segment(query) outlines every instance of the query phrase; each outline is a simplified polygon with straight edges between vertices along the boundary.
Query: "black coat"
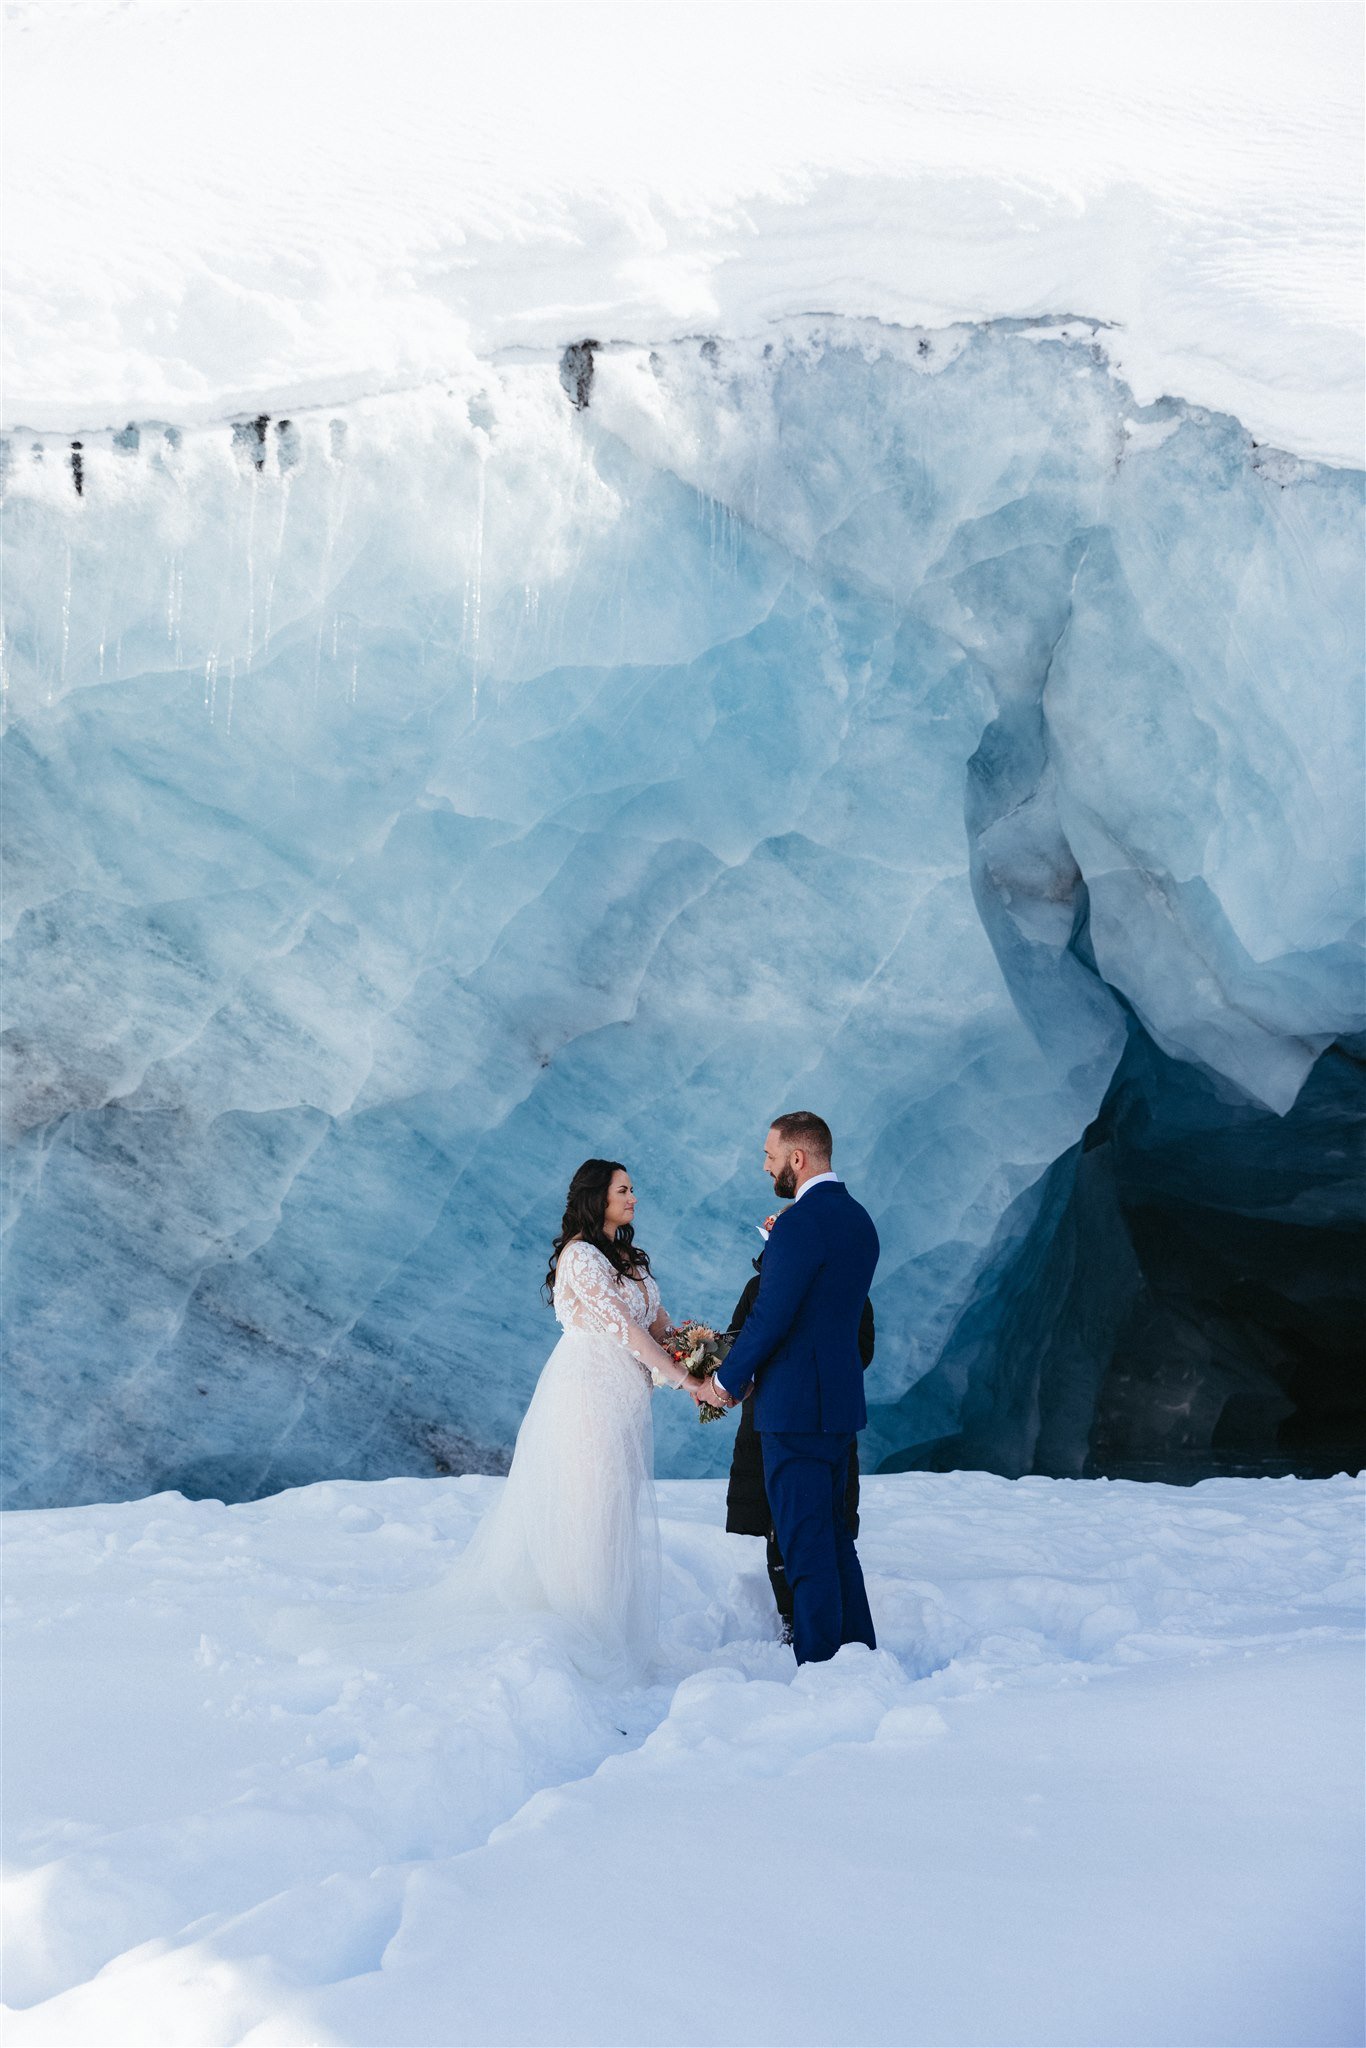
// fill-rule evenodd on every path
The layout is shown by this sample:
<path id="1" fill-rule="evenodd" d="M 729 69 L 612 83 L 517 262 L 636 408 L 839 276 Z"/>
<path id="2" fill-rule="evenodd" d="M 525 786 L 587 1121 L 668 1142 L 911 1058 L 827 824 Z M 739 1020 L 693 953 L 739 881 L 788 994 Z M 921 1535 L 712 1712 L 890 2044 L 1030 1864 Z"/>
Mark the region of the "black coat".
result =
<path id="1" fill-rule="evenodd" d="M 734 1443 L 727 1497 L 727 1531 L 765 1537 L 769 1536 L 772 1524 L 765 1486 L 760 1439 L 754 1425 L 754 1401 L 752 1392 L 744 1401 Z M 846 1515 L 851 1535 L 857 1536 L 859 1525 L 859 1469 L 856 1442 L 851 1450 L 846 1495 Z M 759 1289 L 762 1255 L 754 1261 L 756 1270 L 737 1303 L 730 1322 L 729 1334 L 736 1334 L 749 1313 Z M 865 1372 L 874 1355 L 875 1327 L 871 1301 L 865 1301 L 858 1336 L 859 1350 Z"/>

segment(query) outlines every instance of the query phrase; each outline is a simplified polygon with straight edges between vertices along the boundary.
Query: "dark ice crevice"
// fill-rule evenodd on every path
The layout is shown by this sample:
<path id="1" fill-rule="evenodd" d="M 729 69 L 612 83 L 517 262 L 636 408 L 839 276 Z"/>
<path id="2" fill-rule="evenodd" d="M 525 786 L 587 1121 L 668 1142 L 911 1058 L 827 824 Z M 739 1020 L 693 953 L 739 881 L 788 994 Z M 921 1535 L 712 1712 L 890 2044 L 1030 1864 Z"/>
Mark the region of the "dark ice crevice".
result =
<path id="1" fill-rule="evenodd" d="M 1003 1473 L 1193 1481 L 1214 1474 L 1324 1476 L 1366 1465 L 1366 1375 L 1362 1369 L 1366 1306 L 1366 1245 L 1361 1196 L 1366 1110 L 1366 1043 L 1338 1043 L 1322 1053 L 1292 1109 L 1280 1117 L 1188 1063 L 1170 1059 L 1132 1018 L 1127 1046 L 1101 1110 L 1078 1144 L 1062 1155 L 1005 1219 L 981 1279 L 932 1372 L 896 1405 L 904 1448 L 885 1459 L 883 1470 L 983 1468 Z M 925 1442 L 926 1422 L 949 1404 L 961 1417 L 958 1431 Z"/>

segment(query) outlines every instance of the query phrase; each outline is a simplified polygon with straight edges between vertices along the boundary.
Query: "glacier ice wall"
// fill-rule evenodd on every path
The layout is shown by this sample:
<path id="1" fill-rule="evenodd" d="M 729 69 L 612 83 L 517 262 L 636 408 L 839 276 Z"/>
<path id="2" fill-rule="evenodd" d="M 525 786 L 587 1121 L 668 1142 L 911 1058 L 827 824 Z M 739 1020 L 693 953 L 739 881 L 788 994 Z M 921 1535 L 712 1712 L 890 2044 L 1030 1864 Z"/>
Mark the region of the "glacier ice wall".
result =
<path id="1" fill-rule="evenodd" d="M 536 1290 L 569 1171 L 589 1152 L 625 1158 L 643 1197 L 639 1225 L 673 1311 L 724 1315 L 742 1285 L 769 1190 L 757 1160 L 769 1116 L 799 1102 L 821 1107 L 883 1235 L 870 1457 L 904 1451 L 907 1396 L 946 1353 L 1010 1214 L 1096 1116 L 1135 1020 L 1157 1049 L 1279 1118 L 1326 1047 L 1361 1026 L 1361 478 L 1258 448 L 1236 422 L 1168 401 L 1138 409 L 1078 324 L 917 332 L 823 321 L 755 340 L 598 349 L 567 378 L 553 360 L 488 365 L 461 383 L 210 429 L 137 422 L 114 435 L 11 435 L 6 447 L 6 1482 L 12 1503 L 93 1500 L 171 1486 L 238 1497 L 321 1476 L 499 1467 L 554 1329 Z M 729 1445 L 663 1398 L 656 1407 L 661 1472 L 714 1470 Z"/>

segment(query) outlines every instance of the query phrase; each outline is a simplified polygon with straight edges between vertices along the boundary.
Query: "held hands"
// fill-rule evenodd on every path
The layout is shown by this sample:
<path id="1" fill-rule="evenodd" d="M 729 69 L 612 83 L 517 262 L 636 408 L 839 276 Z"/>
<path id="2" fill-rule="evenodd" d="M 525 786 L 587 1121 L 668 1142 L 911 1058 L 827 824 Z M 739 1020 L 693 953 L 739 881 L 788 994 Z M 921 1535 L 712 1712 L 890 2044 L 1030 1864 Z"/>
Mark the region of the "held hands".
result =
<path id="1" fill-rule="evenodd" d="M 715 1420 L 740 1404 L 716 1378 L 716 1368 L 723 1360 L 729 1347 L 730 1337 L 719 1337 L 714 1328 L 689 1318 L 676 1327 L 668 1328 L 662 1332 L 662 1347 L 675 1365 L 683 1367 L 683 1373 L 673 1381 L 693 1399 L 703 1425 Z"/>

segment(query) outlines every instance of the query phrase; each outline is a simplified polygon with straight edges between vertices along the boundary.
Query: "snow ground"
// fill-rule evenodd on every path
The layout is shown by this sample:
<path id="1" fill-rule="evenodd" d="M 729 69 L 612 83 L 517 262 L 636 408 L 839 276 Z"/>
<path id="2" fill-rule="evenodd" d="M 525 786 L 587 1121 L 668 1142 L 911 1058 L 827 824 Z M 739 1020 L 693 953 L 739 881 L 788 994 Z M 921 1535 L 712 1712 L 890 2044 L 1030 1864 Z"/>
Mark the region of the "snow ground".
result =
<path id="1" fill-rule="evenodd" d="M 868 1480 L 862 1545 L 884 1647 L 798 1674 L 772 1634 L 759 1544 L 724 1535 L 718 1482 L 662 1484 L 666 1622 L 659 1683 L 616 1698 L 581 1683 L 547 1639 L 477 1640 L 441 1628 L 402 1658 L 384 1651 L 398 1595 L 434 1585 L 501 1480 L 330 1482 L 233 1508 L 176 1496 L 7 1517 L 6 1922 L 10 2048 L 42 2044 L 812 2043 L 1347 2044 L 1362 2039 L 1362 1486 L 1357 1482 L 1209 1481 L 1193 1489 L 956 1474 Z"/>
<path id="2" fill-rule="evenodd" d="M 849 4 L 369 4 L 48 4 L 6 8 L 6 423 L 65 432 L 326 403 L 440 379 L 478 358 L 594 337 L 652 344 L 685 334 L 753 335 L 774 320 L 822 312 L 915 325 L 1072 314 L 1113 324 L 1103 344 L 1141 404 L 1169 395 L 1234 414 L 1261 440 L 1333 463 L 1362 462 L 1361 11 L 1341 4 Z"/>

